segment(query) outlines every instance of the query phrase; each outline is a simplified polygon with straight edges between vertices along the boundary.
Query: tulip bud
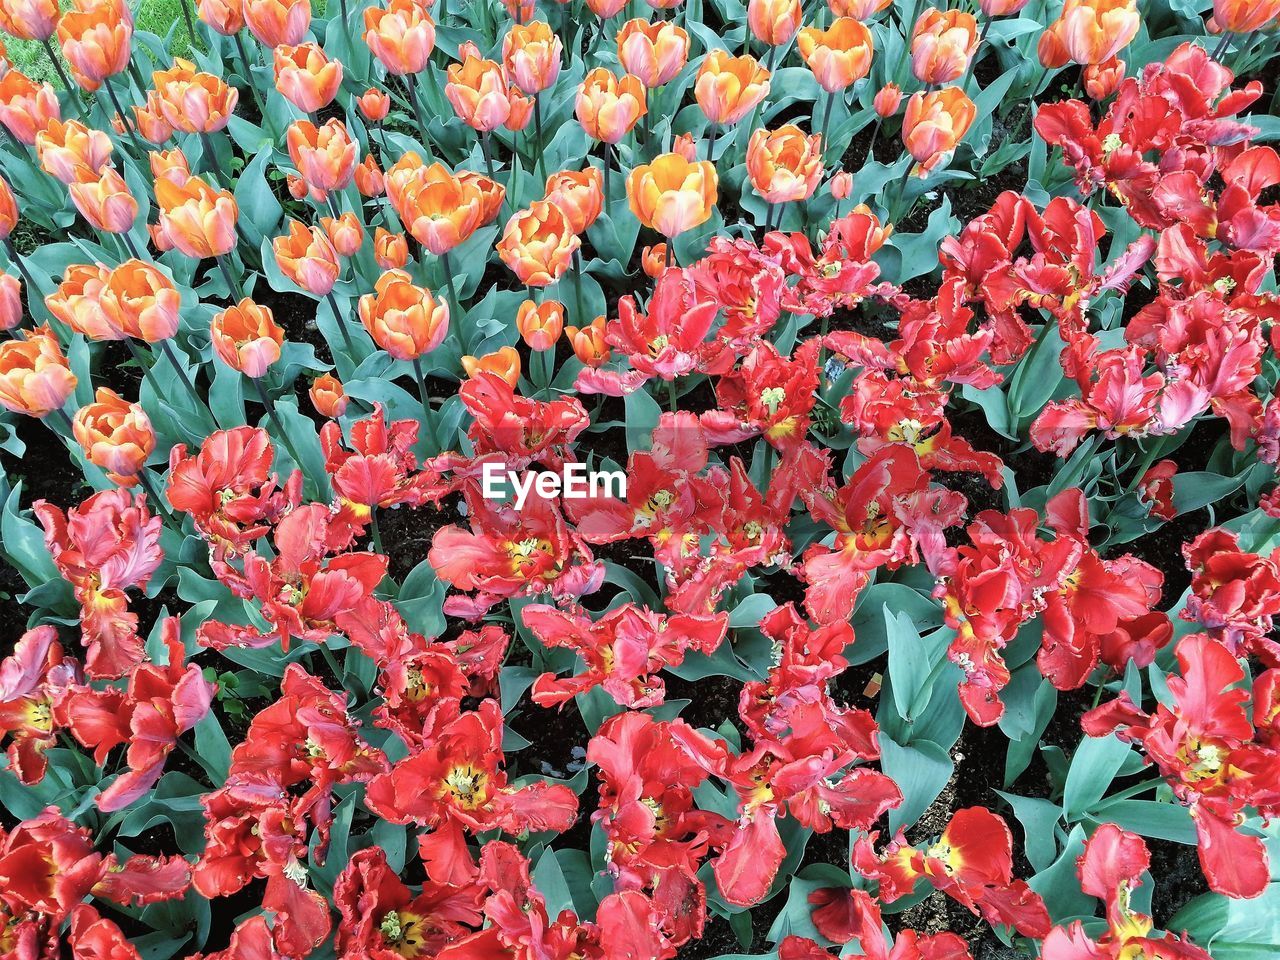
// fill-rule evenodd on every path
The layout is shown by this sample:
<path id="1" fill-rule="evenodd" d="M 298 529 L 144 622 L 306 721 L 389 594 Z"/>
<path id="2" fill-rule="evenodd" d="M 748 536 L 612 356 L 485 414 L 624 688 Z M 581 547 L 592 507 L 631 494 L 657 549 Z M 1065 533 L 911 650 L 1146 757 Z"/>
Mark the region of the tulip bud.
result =
<path id="1" fill-rule="evenodd" d="M 534 104 L 533 98 L 524 96 L 516 85 L 512 84 L 508 86 L 509 113 L 503 125 L 508 131 L 519 132 L 526 128 L 533 114 Z"/>
<path id="2" fill-rule="evenodd" d="M 681 156 L 691 162 L 697 160 L 697 147 L 692 134 L 688 132 L 678 135 L 674 140 L 672 146 L 672 152 Z"/>
<path id="3" fill-rule="evenodd" d="M 840 171 L 833 176 L 831 180 L 831 191 L 833 198 L 837 201 L 842 201 L 846 199 L 851 195 L 852 187 L 852 175 L 845 171 Z"/>
<path id="4" fill-rule="evenodd" d="M 870 69 L 875 45 L 869 29 L 852 17 L 837 18 L 827 30 L 810 27 L 801 30 L 797 38 L 797 48 L 823 90 L 834 93 L 843 90 L 867 75 Z"/>
<path id="5" fill-rule="evenodd" d="M 29 331 L 24 339 L 13 339 L 0 342 L 0 405 L 13 412 L 41 418 L 62 407 L 75 388 L 77 381 L 52 330 L 46 324 Z"/>
<path id="6" fill-rule="evenodd" d="M 341 61 L 330 60 L 321 47 L 314 43 L 304 43 L 296 46 L 283 45 L 275 48 L 273 61 L 276 89 L 300 111 L 310 113 L 321 109 L 333 101 L 342 82 L 343 68 Z"/>
<path id="7" fill-rule="evenodd" d="M 604 316 L 599 316 L 589 325 L 584 327 L 566 326 L 565 330 L 577 359 L 585 365 L 591 367 L 598 367 L 608 362 L 612 353 L 605 338 L 606 321 Z"/>
<path id="8" fill-rule="evenodd" d="M 650 164 L 637 165 L 629 174 L 627 180 L 627 193 L 630 209 L 641 223 L 671 238 L 706 221 L 715 207 L 718 193 L 718 176 L 714 165 L 708 161 L 689 161 L 677 154 L 665 154 L 658 157 Z"/>
<path id="9" fill-rule="evenodd" d="M 19 278 L 10 274 L 0 274 L 0 330 L 7 331 L 17 328 L 23 319 L 23 305 L 21 296 L 22 284 Z"/>
<path id="10" fill-rule="evenodd" d="M 286 174 L 286 186 L 291 196 L 296 200 L 301 201 L 306 199 L 310 193 L 310 189 L 306 183 L 302 178 L 292 174 Z"/>
<path id="11" fill-rule="evenodd" d="M 517 328 L 524 342 L 532 351 L 542 351 L 553 349 L 563 330 L 564 322 L 564 306 L 557 300 L 547 300 L 538 305 L 532 300 L 525 300 L 518 309 L 516 321 Z"/>
<path id="12" fill-rule="evenodd" d="M 873 107 L 877 115 L 882 118 L 887 118 L 894 115 L 899 108 L 903 95 L 901 90 L 897 84 L 890 82 L 884 85 L 876 94 L 873 100 Z"/>
<path id="13" fill-rule="evenodd" d="M 1082 76 L 1084 88 L 1088 96 L 1095 101 L 1103 101 L 1116 92 L 1125 75 L 1125 62 L 1116 56 L 1102 64 L 1092 64 L 1085 67 Z"/>
<path id="14" fill-rule="evenodd" d="M 401 233 L 392 233 L 378 226 L 375 231 L 375 239 L 374 244 L 375 260 L 380 268 L 384 270 L 397 269 L 404 267 L 408 260 L 408 249 L 406 237 Z"/>
<path id="15" fill-rule="evenodd" d="M 695 83 L 695 99 L 710 122 L 727 125 L 735 124 L 753 110 L 769 92 L 770 73 L 749 55 L 734 57 L 724 50 L 716 48 L 707 53 L 698 71 Z"/>
<path id="16" fill-rule="evenodd" d="M 385 191 L 385 182 L 383 174 L 373 155 L 369 154 L 356 169 L 354 176 L 355 183 L 361 195 L 369 198 L 381 196 Z"/>
<path id="17" fill-rule="evenodd" d="M 340 256 L 353 257 L 363 244 L 364 232 L 359 220 L 353 212 L 348 211 L 338 218 L 322 217 L 321 224 L 329 240 Z"/>
<path id="18" fill-rule="evenodd" d="M 668 265 L 668 248 L 666 243 L 659 243 L 651 246 L 645 246 L 642 250 L 641 264 L 644 271 L 650 278 L 656 279 L 662 276 Z"/>
<path id="19" fill-rule="evenodd" d="M 374 123 L 381 122 L 388 114 L 391 103 L 389 95 L 382 91 L 371 87 L 364 92 L 357 100 L 360 111 L 365 118 Z"/>
<path id="20" fill-rule="evenodd" d="M 258 304 L 247 297 L 237 304 L 215 315 L 211 323 L 211 338 L 215 353 L 227 365 L 253 379 L 261 378 L 273 364 L 280 359 L 285 331 L 275 323 L 271 309 Z"/>
<path id="21" fill-rule="evenodd" d="M 334 375 L 327 373 L 314 380 L 309 390 L 309 395 L 315 409 L 323 416 L 331 419 L 342 416 L 348 407 L 349 401 L 342 384 Z"/>
<path id="22" fill-rule="evenodd" d="M 671 21 L 649 22 L 638 18 L 627 21 L 617 34 L 618 56 L 623 69 L 629 74 L 638 77 L 645 86 L 651 89 L 664 85 L 676 76 L 687 62 L 690 43 L 688 33 Z"/>
<path id="23" fill-rule="evenodd" d="M 384 273 L 375 284 L 375 292 L 361 297 L 357 308 L 361 321 L 376 344 L 396 360 L 414 360 L 435 350 L 447 335 L 449 327 L 449 305 L 443 298 L 437 299 L 430 290 L 415 285 L 408 274 L 397 268 Z"/>
<path id="24" fill-rule="evenodd" d="M 18 211 L 15 197 L 7 180 L 0 176 L 0 241 L 6 240 L 10 235 L 18 220 Z"/>
<path id="25" fill-rule="evenodd" d="M 95 401 L 80 408 L 72 420 L 73 433 L 87 460 L 105 471 L 109 479 L 123 487 L 131 487 L 137 484 L 137 476 L 145 467 L 146 462 L 156 445 L 156 434 L 141 404 L 128 402 L 107 387 L 98 387 L 95 396 Z"/>
<path id="26" fill-rule="evenodd" d="M 502 378 L 514 389 L 518 384 L 521 371 L 521 362 L 519 354 L 514 347 L 506 346 L 494 352 L 478 358 L 468 355 L 461 357 L 461 363 L 467 375 L 473 378 L 481 372 L 494 374 Z"/>
<path id="27" fill-rule="evenodd" d="M 774 132 L 761 128 L 755 131 L 750 139 L 747 152 L 747 169 L 753 188 L 767 202 L 772 204 L 806 200 L 816 188 L 823 171 L 821 134 L 807 135 L 795 125 L 787 125 Z"/>
<path id="28" fill-rule="evenodd" d="M 1037 57 L 1042 66 L 1048 69 L 1056 69 L 1065 65 L 1070 59 L 1070 55 L 1061 38 L 1061 20 L 1052 23 L 1042 32 L 1037 43 Z"/>
<path id="29" fill-rule="evenodd" d="M 589 72 L 580 85 L 576 103 L 576 116 L 586 132 L 595 139 L 605 143 L 616 144 L 633 129 L 638 120 L 647 112 L 647 99 L 644 86 L 637 77 L 626 75 L 620 80 L 606 68 L 598 67 Z"/>
<path id="30" fill-rule="evenodd" d="M 153 90 L 148 92 L 145 104 L 133 106 L 135 128 L 142 137 L 153 144 L 162 144 L 173 135 L 173 129 L 164 117 L 158 94 Z"/>

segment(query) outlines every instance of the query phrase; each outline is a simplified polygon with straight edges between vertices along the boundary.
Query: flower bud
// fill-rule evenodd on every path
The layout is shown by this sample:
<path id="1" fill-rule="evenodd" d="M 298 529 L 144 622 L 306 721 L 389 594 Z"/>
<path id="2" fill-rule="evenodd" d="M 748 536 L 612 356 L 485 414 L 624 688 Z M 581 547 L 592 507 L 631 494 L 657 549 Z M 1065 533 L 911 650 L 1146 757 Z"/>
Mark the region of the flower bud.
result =
<path id="1" fill-rule="evenodd" d="M 524 342 L 531 350 L 542 351 L 553 349 L 563 330 L 564 322 L 564 306 L 558 301 L 549 299 L 537 305 L 533 300 L 525 300 L 518 309 L 516 321 L 517 327 Z"/>

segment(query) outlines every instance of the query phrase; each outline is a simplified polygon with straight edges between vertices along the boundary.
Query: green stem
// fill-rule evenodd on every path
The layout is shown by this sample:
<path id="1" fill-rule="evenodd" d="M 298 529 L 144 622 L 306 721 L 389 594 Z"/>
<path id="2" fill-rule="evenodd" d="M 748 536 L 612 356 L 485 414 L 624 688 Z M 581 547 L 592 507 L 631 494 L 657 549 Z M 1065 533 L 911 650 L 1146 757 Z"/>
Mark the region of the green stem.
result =
<path id="1" fill-rule="evenodd" d="M 370 521 L 371 537 L 375 552 L 379 554 L 385 555 L 378 519 L 378 510 L 377 506 L 370 506 Z"/>
<path id="2" fill-rule="evenodd" d="M 155 487 L 144 466 L 136 475 L 148 498 L 155 506 L 168 526 L 176 531 L 181 532 L 181 526 Z"/>
<path id="3" fill-rule="evenodd" d="M 159 340 L 158 344 L 162 352 L 166 357 L 177 374 L 195 403 L 197 409 L 202 409 L 204 404 L 194 384 L 180 363 L 176 353 L 167 340 Z"/>
<path id="4" fill-rule="evenodd" d="M 668 397 L 668 403 L 669 409 L 673 414 L 678 410 L 678 392 L 675 379 L 667 381 Z"/>
<path id="5" fill-rule="evenodd" d="M 459 322 L 461 318 L 462 308 L 455 285 L 450 253 L 446 251 L 440 255 L 446 275 L 446 281 L 452 314 L 454 322 Z"/>
<path id="6" fill-rule="evenodd" d="M 412 361 L 421 404 L 423 409 L 425 425 L 430 429 L 434 420 L 432 412 L 427 384 L 420 357 L 414 357 Z"/>
<path id="7" fill-rule="evenodd" d="M 73 85 L 66 75 L 49 38 L 44 38 L 41 42 L 49 59 L 61 81 L 63 86 L 79 107 L 80 101 L 77 87 Z"/>
<path id="8" fill-rule="evenodd" d="M 346 324 L 340 311 L 336 301 L 331 291 L 325 295 L 328 303 L 334 314 L 335 320 L 343 337 L 345 347 L 349 357 L 354 360 L 355 354 L 355 348 Z"/>
<path id="9" fill-rule="evenodd" d="M 230 297 L 233 302 L 243 298 L 244 296 L 233 279 L 223 256 L 217 256 L 215 260 L 228 287 Z"/>
<path id="10" fill-rule="evenodd" d="M 261 378 L 249 378 L 254 385 L 260 401 L 264 406 L 275 429 L 297 467 L 306 476 L 302 458 L 297 451 L 289 434 L 285 429 L 277 414 L 274 402 L 268 395 L 262 383 Z"/>

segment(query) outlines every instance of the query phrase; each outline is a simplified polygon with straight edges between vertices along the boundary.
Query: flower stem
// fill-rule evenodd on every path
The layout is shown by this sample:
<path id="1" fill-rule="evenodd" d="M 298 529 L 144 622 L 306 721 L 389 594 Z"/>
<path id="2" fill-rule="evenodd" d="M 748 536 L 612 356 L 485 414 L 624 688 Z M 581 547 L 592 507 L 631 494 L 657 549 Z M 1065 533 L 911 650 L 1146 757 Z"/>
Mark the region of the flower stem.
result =
<path id="1" fill-rule="evenodd" d="M 430 430 L 434 420 L 430 404 L 430 399 L 425 376 L 421 363 L 420 357 L 414 357 L 412 361 L 420 399 L 423 410 L 425 423 Z"/>
<path id="2" fill-rule="evenodd" d="M 163 517 L 167 525 L 176 531 L 181 533 L 181 525 L 167 505 L 151 479 L 144 466 L 136 475 L 149 500 L 154 503 L 157 510 Z"/>
<path id="3" fill-rule="evenodd" d="M 343 337 L 346 351 L 354 360 L 355 348 L 346 324 L 340 311 L 337 303 L 331 292 L 326 294 L 326 299 L 335 316 L 335 320 Z"/>
<path id="4" fill-rule="evenodd" d="M 298 469 L 306 476 L 302 458 L 298 453 L 289 434 L 285 429 L 276 411 L 274 403 L 267 393 L 260 378 L 249 378 L 254 385 L 260 401 L 264 406 L 273 425 Z"/>

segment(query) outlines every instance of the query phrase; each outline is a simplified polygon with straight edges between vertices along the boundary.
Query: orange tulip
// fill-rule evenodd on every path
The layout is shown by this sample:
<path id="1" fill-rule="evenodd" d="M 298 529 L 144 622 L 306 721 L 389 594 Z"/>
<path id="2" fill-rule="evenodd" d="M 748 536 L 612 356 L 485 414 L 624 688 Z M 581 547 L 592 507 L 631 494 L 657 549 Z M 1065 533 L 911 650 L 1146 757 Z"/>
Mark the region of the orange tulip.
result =
<path id="1" fill-rule="evenodd" d="M 158 105 L 165 120 L 173 129 L 186 133 L 212 133 L 225 128 L 238 103 L 238 90 L 214 75 L 197 71 L 193 62 L 176 57 L 172 68 L 152 73 Z"/>
<path id="2" fill-rule="evenodd" d="M 1141 23 L 1136 0 L 1066 0 L 1062 13 L 1053 29 L 1071 61 L 1083 65 L 1102 63 L 1117 55 L 1136 35 Z"/>
<path id="3" fill-rule="evenodd" d="M 295 46 L 285 45 L 275 48 L 273 61 L 276 88 L 287 100 L 304 113 L 311 113 L 321 109 L 333 101 L 342 81 L 343 67 L 341 62 L 329 59 L 321 47 L 314 43 L 305 43 Z"/>
<path id="4" fill-rule="evenodd" d="M 513 84 L 508 84 L 509 113 L 504 125 L 506 129 L 515 132 L 524 131 L 533 114 L 534 106 L 534 99 L 523 95 L 518 87 Z"/>
<path id="5" fill-rule="evenodd" d="M 717 124 L 735 124 L 755 108 L 769 92 L 770 73 L 749 55 L 735 57 L 720 48 L 707 53 L 698 71 L 695 83 L 695 99 L 710 122 Z"/>
<path id="6" fill-rule="evenodd" d="M 632 169 L 627 178 L 627 193 L 630 209 L 640 222 L 670 238 L 699 225 L 708 220 L 717 202 L 718 176 L 714 165 L 708 161 L 690 161 L 677 154 L 659 155 L 651 164 L 642 164 Z"/>
<path id="7" fill-rule="evenodd" d="M 15 138 L 27 146 L 35 145 L 37 134 L 51 122 L 60 118 L 60 109 L 58 97 L 49 83 L 36 84 L 16 69 L 10 69 L 0 80 L 0 121 Z"/>
<path id="8" fill-rule="evenodd" d="M 804 200 L 811 196 L 822 176 L 822 139 L 820 135 L 807 135 L 796 125 L 786 125 L 775 131 L 759 129 L 751 135 L 747 151 L 747 169 L 753 188 L 766 202 L 773 204 Z"/>
<path id="9" fill-rule="evenodd" d="M 560 73 L 563 48 L 561 40 L 545 22 L 537 21 L 522 25 L 516 23 L 504 38 L 502 50 L 503 63 L 507 74 L 519 89 L 530 95 L 534 95 L 554 85 Z"/>
<path id="10" fill-rule="evenodd" d="M 661 277 L 668 265 L 668 248 L 666 243 L 660 243 L 650 246 L 645 246 L 642 250 L 642 255 L 641 259 L 642 267 L 647 276 L 653 279 Z"/>
<path id="11" fill-rule="evenodd" d="M 70 185 L 82 179 L 81 173 L 85 170 L 96 176 L 110 163 L 113 147 L 110 139 L 105 132 L 87 127 L 79 121 L 73 120 L 64 123 L 54 120 L 36 136 L 37 157 L 43 170 L 64 184 Z"/>
<path id="12" fill-rule="evenodd" d="M 213 30 L 224 36 L 235 36 L 245 25 L 243 0 L 197 0 L 197 11 L 199 18 Z"/>
<path id="13" fill-rule="evenodd" d="M 19 326 L 23 318 L 22 285 L 18 277 L 8 274 L 0 274 L 0 330 L 9 331 Z"/>
<path id="14" fill-rule="evenodd" d="M 1280 19 L 1280 0 L 1214 0 L 1213 6 L 1214 12 L 1212 18 L 1221 31 L 1240 34 L 1245 34 L 1272 26 Z"/>
<path id="15" fill-rule="evenodd" d="M 540 352 L 553 349 L 563 331 L 564 321 L 564 305 L 555 300 L 547 300 L 538 305 L 532 300 L 524 300 L 518 310 L 516 320 L 517 328 L 524 342 L 531 350 Z"/>
<path id="16" fill-rule="evenodd" d="M 800 0 L 749 0 L 747 11 L 747 22 L 754 36 L 761 42 L 774 47 L 788 43 L 798 30 L 802 21 L 803 11 Z"/>
<path id="17" fill-rule="evenodd" d="M 60 12 L 57 0 L 0 0 L 0 29 L 18 39 L 42 41 L 48 40 L 53 34 L 56 28 Z"/>
<path id="18" fill-rule="evenodd" d="M 371 7 L 364 10 L 365 41 L 373 53 L 389 73 L 402 76 L 416 74 L 425 69 L 435 45 L 436 37 L 435 25 L 428 12 L 428 4 L 419 0 L 389 0 L 385 8 Z"/>
<path id="19" fill-rule="evenodd" d="M 166 178 L 178 184 L 185 183 L 191 176 L 189 164 L 181 148 L 168 151 L 154 151 L 149 154 L 150 166 L 154 178 Z"/>
<path id="20" fill-rule="evenodd" d="M 545 201 L 534 201 L 528 209 L 518 211 L 511 217 L 497 246 L 500 257 L 525 285 L 534 287 L 546 286 L 557 281 L 569 268 L 574 254 L 581 246 L 580 238 L 572 231 L 569 220 L 558 205 Z"/>
<path id="21" fill-rule="evenodd" d="M 354 177 L 357 188 L 361 195 L 371 198 L 381 196 L 385 191 L 385 181 L 383 173 L 372 154 L 368 154 L 356 169 Z"/>
<path id="22" fill-rule="evenodd" d="M 797 48 L 821 87 L 828 92 L 839 92 L 866 76 L 870 69 L 875 44 L 869 29 L 860 22 L 849 17 L 836 18 L 828 30 L 810 27 L 800 30 L 797 40 Z"/>
<path id="23" fill-rule="evenodd" d="M 651 89 L 661 86 L 673 79 L 687 63 L 690 41 L 686 31 L 670 21 L 649 22 L 638 18 L 627 21 L 617 34 L 618 55 L 619 61 L 627 73 L 637 76 L 645 86 Z"/>
<path id="24" fill-rule="evenodd" d="M 289 234 L 272 239 L 272 245 L 276 262 L 283 275 L 298 286 L 314 296 L 321 297 L 330 293 L 338 278 L 340 271 L 337 251 L 322 230 L 316 227 L 309 227 L 292 218 L 289 222 Z"/>
<path id="25" fill-rule="evenodd" d="M 1061 21 L 1054 21 L 1041 34 L 1037 43 L 1037 56 L 1042 66 L 1048 69 L 1056 69 L 1065 65 L 1070 59 L 1069 53 L 1061 40 Z"/>
<path id="26" fill-rule="evenodd" d="M 253 36 L 266 46 L 272 48 L 282 45 L 295 45 L 301 42 L 307 33 L 311 22 L 311 0 L 244 0 L 243 10 L 246 24 Z"/>
<path id="27" fill-rule="evenodd" d="M 291 124 L 286 133 L 286 141 L 290 157 L 303 180 L 318 199 L 324 199 L 330 191 L 344 189 L 352 180 L 358 160 L 358 148 L 341 119 L 333 118 L 318 128 L 309 120 L 299 120 Z"/>
<path id="28" fill-rule="evenodd" d="M 10 235 L 18 220 L 18 211 L 15 197 L 7 180 L 0 174 L 0 241 L 7 239 Z"/>
<path id="29" fill-rule="evenodd" d="M 375 292 L 361 297 L 357 308 L 361 321 L 376 344 L 396 360 L 414 360 L 435 350 L 449 333 L 449 304 L 442 298 L 437 299 L 430 290 L 414 284 L 409 274 L 400 269 L 392 269 L 382 274 L 375 285 Z"/>
<path id="30" fill-rule="evenodd" d="M 346 257 L 354 256 L 363 244 L 364 232 L 362 225 L 354 213 L 346 212 L 337 218 L 329 217 L 321 217 L 321 223 L 326 235 L 339 255 Z"/>
<path id="31" fill-rule="evenodd" d="M 381 227 L 377 227 L 375 232 L 374 249 L 375 260 L 380 268 L 384 270 L 395 269 L 404 267 L 408 260 L 409 253 L 406 239 L 403 233 L 392 233 Z"/>
<path id="32" fill-rule="evenodd" d="M 494 374 L 502 378 L 513 388 L 517 387 L 521 371 L 521 362 L 519 354 L 514 347 L 505 346 L 494 352 L 480 357 L 465 355 L 461 358 L 461 363 L 467 375 L 473 378 L 482 372 Z"/>
<path id="33" fill-rule="evenodd" d="M 894 0 L 827 0 L 834 15 L 838 17 L 850 17 L 860 21 L 865 21 L 891 5 Z"/>
<path id="34" fill-rule="evenodd" d="M 0 405 L 13 412 L 42 418 L 55 410 L 60 410 L 76 386 L 77 378 L 71 371 L 56 337 L 48 326 L 44 325 L 29 331 L 24 339 L 8 339 L 0 343 Z"/>
<path id="35" fill-rule="evenodd" d="M 156 445 L 156 435 L 149 418 L 140 404 L 128 402 L 108 387 L 98 387 L 94 401 L 80 408 L 72 419 L 73 434 L 84 452 L 87 460 L 105 471 L 109 479 L 120 486 L 131 487 L 137 484 L 139 475 Z"/>
<path id="36" fill-rule="evenodd" d="M 326 418 L 336 418 L 342 416 L 350 401 L 341 382 L 332 374 L 327 373 L 314 380 L 309 390 L 309 396 L 316 411 Z"/>
<path id="37" fill-rule="evenodd" d="M 572 232 L 579 235 L 585 232 L 598 218 L 603 206 L 602 177 L 599 168 L 589 166 L 579 172 L 563 171 L 548 176 L 544 199 L 557 205 L 568 219 Z"/>
<path id="38" fill-rule="evenodd" d="M 1093 64 L 1085 67 L 1082 74 L 1083 85 L 1088 96 L 1095 101 L 1103 101 L 1116 92 L 1125 75 L 1126 64 L 1124 60 L 1115 57 L 1101 64 Z"/>
<path id="39" fill-rule="evenodd" d="M 281 356 L 285 331 L 275 323 L 271 309 L 258 304 L 246 297 L 237 304 L 215 315 L 211 323 L 211 338 L 215 353 L 227 365 L 253 379 L 260 378 Z"/>
<path id="40" fill-rule="evenodd" d="M 611 350 L 605 338 L 606 321 L 604 316 L 598 316 L 591 324 L 583 327 L 566 326 L 565 330 L 575 355 L 580 362 L 589 367 L 598 367 L 608 362 L 611 356 Z"/>
<path id="41" fill-rule="evenodd" d="M 832 197 L 837 201 L 842 201 L 850 196 L 852 192 L 852 175 L 846 171 L 840 171 L 833 175 L 830 185 Z"/>
<path id="42" fill-rule="evenodd" d="M 587 5 L 592 12 L 602 20 L 607 20 L 617 15 L 626 5 L 627 0 L 587 0 Z"/>
<path id="43" fill-rule="evenodd" d="M 173 135 L 173 129 L 164 117 L 159 95 L 154 90 L 148 91 L 146 102 L 141 105 L 133 105 L 134 125 L 140 135 L 155 145 L 163 143 Z"/>
<path id="44" fill-rule="evenodd" d="M 579 88 L 576 104 L 576 115 L 583 128 L 592 138 L 605 143 L 616 144 L 633 129 L 638 120 L 647 112 L 647 101 L 645 89 L 638 77 L 627 74 L 620 81 L 608 68 L 598 67 L 588 73 Z"/>
<path id="45" fill-rule="evenodd" d="M 930 8 L 920 17 L 915 26 L 911 44 L 911 58 L 913 75 L 922 83 L 933 86 L 948 83 L 964 75 L 978 47 L 978 30 L 976 21 L 972 14 L 956 10 L 944 11 Z"/>
<path id="46" fill-rule="evenodd" d="M 129 63 L 133 30 L 132 19 L 122 0 L 81 0 L 86 5 L 64 14 L 58 23 L 57 32 L 63 56 L 71 67 L 73 76 L 81 87 L 90 92 L 97 90 L 105 79 L 125 70 Z"/>
<path id="47" fill-rule="evenodd" d="M 222 256 L 234 249 L 236 242 L 235 226 L 238 215 L 238 207 L 233 195 L 227 190 L 215 190 L 197 176 L 192 176 L 179 185 L 164 177 L 155 181 L 155 193 L 159 211 L 160 226 L 166 239 L 187 256 L 198 258 Z"/>
<path id="48" fill-rule="evenodd" d="M 444 254 L 469 238 L 476 229 L 489 222 L 496 216 L 504 194 L 502 186 L 470 172 L 455 176 L 438 162 L 426 167 L 417 153 L 408 152 L 388 171 L 386 177 L 387 191 L 394 208 L 414 238 L 434 255 Z"/>
<path id="49" fill-rule="evenodd" d="M 45 297 L 45 305 L 52 315 L 75 332 L 95 341 L 124 339 L 128 335 L 117 319 L 113 319 L 103 308 L 101 297 L 110 279 L 110 271 L 102 264 L 77 264 L 65 268 L 63 279 L 54 292 Z"/>
<path id="50" fill-rule="evenodd" d="M 111 325 L 131 337 L 152 343 L 168 340 L 176 334 L 180 322 L 181 295 L 172 281 L 155 265 L 131 258 L 110 272 L 99 295 L 99 302 Z"/>
<path id="51" fill-rule="evenodd" d="M 374 123 L 381 122 L 388 114 L 391 103 L 389 95 L 382 91 L 371 87 L 361 94 L 357 101 L 360 111 L 365 118 Z"/>
<path id="52" fill-rule="evenodd" d="M 116 234 L 128 232 L 137 218 L 139 207 L 137 200 L 121 175 L 112 167 L 105 168 L 99 175 L 85 167 L 81 167 L 79 179 L 68 186 L 72 201 L 84 219 L 94 228 L 106 232 Z"/>
<path id="53" fill-rule="evenodd" d="M 878 116 L 882 118 L 887 118 L 894 115 L 900 107 L 903 95 L 900 87 L 892 82 L 888 82 L 878 91 L 873 99 L 873 107 Z"/>
<path id="54" fill-rule="evenodd" d="M 445 93 L 457 116 L 474 129 L 487 134 L 503 124 L 511 112 L 511 102 L 508 93 L 508 85 L 500 64 L 481 57 L 469 50 L 462 62 L 449 65 L 447 72 L 448 80 L 445 86 Z"/>
<path id="55" fill-rule="evenodd" d="M 684 157 L 688 160 L 692 161 L 697 159 L 697 148 L 692 134 L 688 132 L 679 135 L 675 138 L 672 144 L 672 152 L 676 153 Z"/>
<path id="56" fill-rule="evenodd" d="M 922 175 L 932 169 L 953 151 L 966 134 L 976 115 L 975 106 L 960 88 L 952 86 L 937 91 L 916 93 L 909 99 L 903 120 L 902 137 L 908 151 L 919 164 Z"/>

